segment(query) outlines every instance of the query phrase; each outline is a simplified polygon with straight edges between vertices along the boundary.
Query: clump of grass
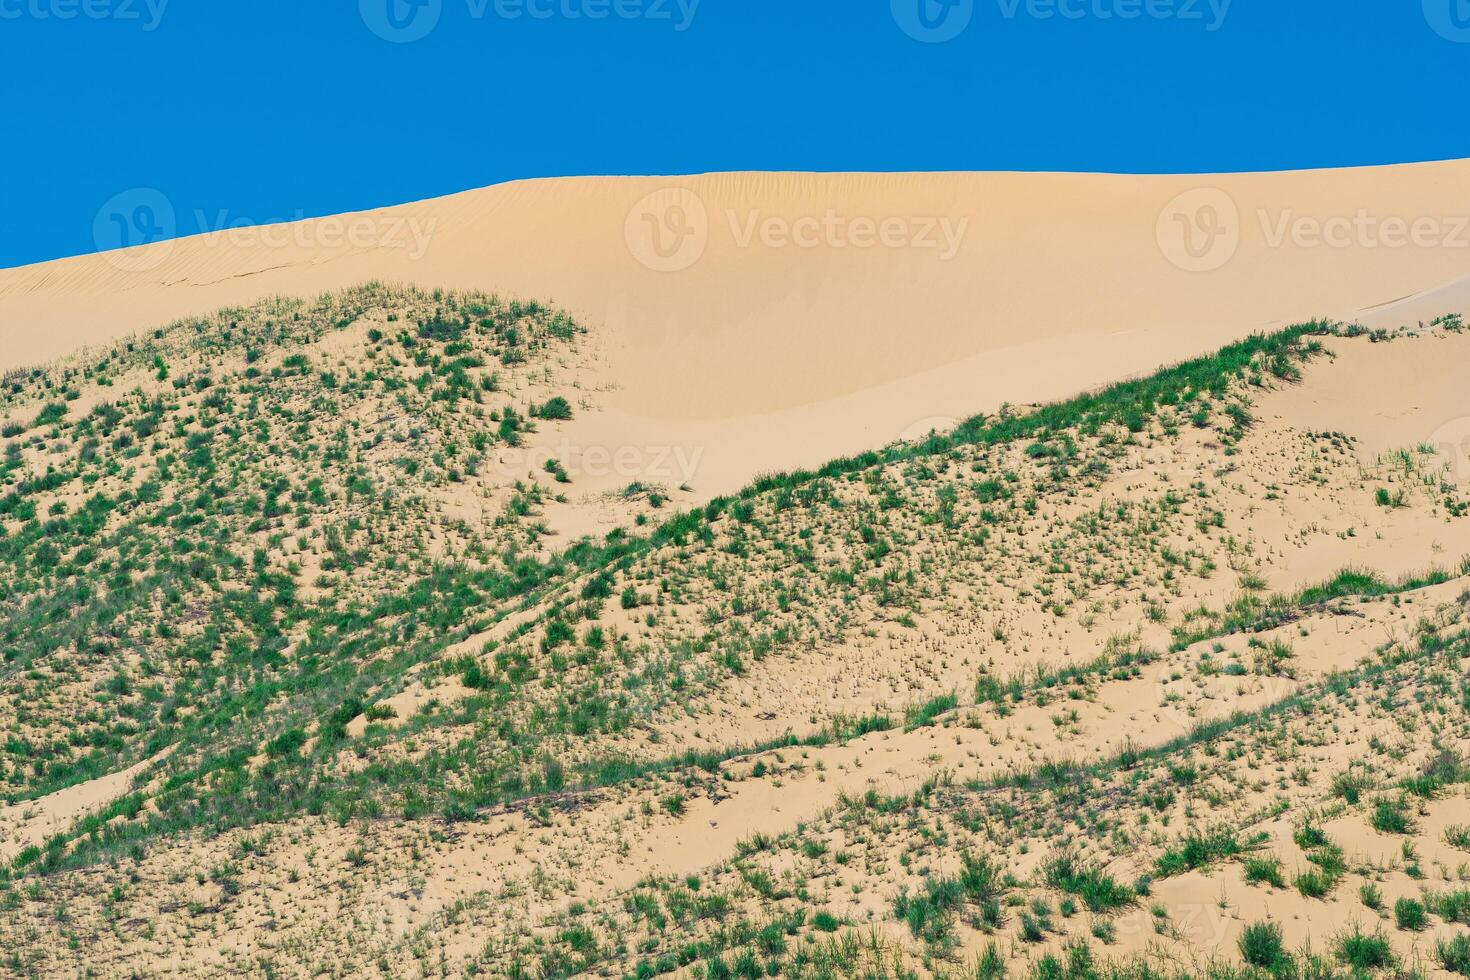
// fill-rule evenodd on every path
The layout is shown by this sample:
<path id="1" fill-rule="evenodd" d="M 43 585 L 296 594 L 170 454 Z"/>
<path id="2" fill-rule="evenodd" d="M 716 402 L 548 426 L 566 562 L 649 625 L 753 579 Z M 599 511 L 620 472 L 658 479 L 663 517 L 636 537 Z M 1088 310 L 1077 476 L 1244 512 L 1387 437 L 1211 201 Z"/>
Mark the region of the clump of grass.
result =
<path id="1" fill-rule="evenodd" d="M 1277 888 L 1282 888 L 1286 886 L 1280 859 L 1273 856 L 1248 856 L 1243 863 L 1244 876 L 1247 882 L 1254 884 L 1268 884 Z"/>
<path id="2" fill-rule="evenodd" d="M 563 396 L 554 396 L 546 402 L 533 410 L 532 414 L 542 419 L 549 420 L 569 420 L 574 416 L 569 402 Z"/>
<path id="3" fill-rule="evenodd" d="M 1053 954 L 1047 954 L 1038 961 L 1033 971 L 1034 976 L 1041 980 L 1068 980 L 1097 977 L 1099 975 L 1095 965 L 1090 947 L 1084 942 L 1071 942 L 1065 949 L 1066 962 Z"/>
<path id="4" fill-rule="evenodd" d="M 1355 926 L 1352 930 L 1339 936 L 1335 941 L 1334 950 L 1339 960 L 1356 971 L 1365 972 L 1386 968 L 1395 963 L 1391 946 L 1388 940 L 1380 934 L 1364 934 L 1360 927 Z"/>
<path id="5" fill-rule="evenodd" d="M 1372 780 L 1367 774 L 1349 770 L 1338 774 L 1333 780 L 1332 787 L 1333 794 L 1341 798 L 1350 805 L 1355 805 L 1359 803 L 1363 792 L 1372 787 Z"/>
<path id="6" fill-rule="evenodd" d="M 1001 918 L 998 900 L 1006 889 L 1000 867 L 989 859 L 967 853 L 962 856 L 962 870 L 958 877 L 937 877 L 926 879 L 923 891 L 911 895 L 905 888 L 894 901 L 893 910 L 896 918 L 905 923 L 913 935 L 933 947 L 946 948 L 951 945 L 955 913 L 968 901 L 982 905 L 981 920 L 992 926 L 998 926 Z"/>
<path id="7" fill-rule="evenodd" d="M 888 731 L 894 727 L 893 720 L 884 715 L 875 713 L 867 716 L 853 717 L 837 714 L 829 724 L 829 732 L 832 739 L 839 742 L 843 742 L 859 738 L 871 733 Z"/>
<path id="8" fill-rule="evenodd" d="M 1319 826 L 1311 820 L 1298 827 L 1294 834 L 1294 840 L 1299 846 L 1308 851 L 1307 858 L 1315 867 L 1307 869 L 1297 875 L 1293 883 L 1302 896 L 1310 898 L 1323 898 L 1331 892 L 1346 870 L 1346 862 L 1341 848 L 1331 842 Z"/>
<path id="9" fill-rule="evenodd" d="M 1047 884 L 1061 891 L 1078 896 L 1093 913 L 1120 909 L 1130 904 L 1137 898 L 1134 890 L 1118 882 L 1100 868 L 1082 863 L 1074 854 L 1064 852 L 1051 859 L 1044 867 L 1044 873 Z"/>
<path id="10" fill-rule="evenodd" d="M 1450 845 L 1459 849 L 1470 851 L 1470 825 L 1451 825 L 1444 831 L 1444 840 Z"/>
<path id="11" fill-rule="evenodd" d="M 1436 914 L 1446 921 L 1470 925 L 1470 889 L 1462 888 L 1453 891 L 1430 894 L 1427 898 L 1427 905 Z"/>
<path id="12" fill-rule="evenodd" d="M 937 696 L 925 702 L 910 709 L 906 714 L 906 730 L 912 730 L 933 725 L 938 717 L 955 708 L 958 702 L 956 696 L 952 694 Z"/>
<path id="13" fill-rule="evenodd" d="M 1401 490 L 1394 493 L 1383 487 L 1378 487 L 1375 492 L 1375 501 L 1380 507 L 1393 509 L 1405 506 L 1406 500 L 1406 493 Z"/>
<path id="14" fill-rule="evenodd" d="M 1248 925 L 1244 929 L 1238 942 L 1238 946 L 1243 959 L 1249 966 L 1275 971 L 1287 960 L 1282 930 L 1278 924 L 1261 922 Z"/>
<path id="15" fill-rule="evenodd" d="M 988 858 L 965 853 L 962 857 L 962 868 L 959 878 L 960 883 L 967 897 L 972 901 L 979 903 L 992 901 L 1000 897 L 1006 889 L 1001 871 L 998 865 Z"/>
<path id="16" fill-rule="evenodd" d="M 1425 906 L 1419 901 L 1407 898 L 1401 898 L 1395 902 L 1394 911 L 1395 923 L 1399 929 L 1409 931 L 1421 931 L 1427 923 L 1427 915 Z"/>
<path id="17" fill-rule="evenodd" d="M 1156 871 L 1159 877 L 1169 877 L 1207 866 L 1221 860 L 1238 855 L 1262 843 L 1263 837 L 1242 843 L 1232 828 L 1220 826 L 1204 831 L 1190 831 L 1177 847 L 1167 851 L 1156 860 Z"/>
<path id="18" fill-rule="evenodd" d="M 931 878 L 926 881 L 923 892 L 911 895 L 904 889 L 894 901 L 894 912 L 896 917 L 907 925 L 912 935 L 932 946 L 945 947 L 952 941 L 954 912 L 964 900 L 964 889 L 959 880 L 952 878 Z"/>
<path id="19" fill-rule="evenodd" d="M 1294 884 L 1297 889 L 1304 897 L 1321 899 L 1327 897 L 1337 880 L 1318 869 L 1308 869 L 1298 874 L 1294 880 Z"/>
<path id="20" fill-rule="evenodd" d="M 1436 959 L 1446 971 L 1464 976 L 1470 977 L 1470 935 L 1461 934 L 1448 940 L 1440 941 L 1436 946 Z"/>
<path id="21" fill-rule="evenodd" d="M 1005 960 L 996 943 L 990 942 L 975 963 L 973 974 L 976 980 L 1004 980 L 1006 973 Z"/>
<path id="22" fill-rule="evenodd" d="M 1304 850 L 1310 850 L 1325 846 L 1329 843 L 1327 836 L 1315 822 L 1309 820 L 1301 825 L 1294 831 L 1293 838 L 1295 843 Z"/>
<path id="23" fill-rule="evenodd" d="M 1411 833 L 1413 829 L 1413 821 L 1409 814 L 1407 801 L 1401 799 L 1381 798 L 1375 802 L 1370 819 L 1371 826 L 1380 833 L 1402 835 Z"/>

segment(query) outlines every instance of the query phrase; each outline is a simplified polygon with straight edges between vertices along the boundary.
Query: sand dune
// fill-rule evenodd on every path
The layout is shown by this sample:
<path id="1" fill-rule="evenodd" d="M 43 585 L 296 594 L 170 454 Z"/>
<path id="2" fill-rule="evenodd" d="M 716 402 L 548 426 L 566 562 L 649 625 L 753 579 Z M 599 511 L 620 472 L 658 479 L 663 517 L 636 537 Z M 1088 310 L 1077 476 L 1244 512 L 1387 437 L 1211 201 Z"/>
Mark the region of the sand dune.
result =
<path id="1" fill-rule="evenodd" d="M 929 431 L 1003 404 L 1051 400 L 1204 351 L 1256 330 L 1321 315 L 1390 326 L 1464 309 L 1470 273 L 1470 231 L 1463 191 L 1470 186 L 1470 160 L 1383 168 L 1224 176 L 1137 176 L 993 173 L 919 174 L 720 174 L 692 177 L 582 178 L 522 181 L 377 211 L 206 235 L 0 272 L 0 369 L 29 365 L 185 316 L 275 295 L 310 295 L 375 279 L 445 288 L 478 288 L 560 304 L 589 327 L 602 354 L 598 385 L 610 390 L 573 433 L 580 447 L 632 447 L 643 468 L 582 485 L 598 492 L 637 478 L 671 487 L 687 483 L 698 499 L 732 491 L 761 470 L 794 469 Z"/>
<path id="2" fill-rule="evenodd" d="M 363 216 L 198 239 L 0 273 L 8 364 L 37 360 L 189 313 L 380 278 L 537 296 L 571 309 L 590 333 L 475 298 L 479 327 L 401 332 L 443 311 L 444 298 L 374 287 L 318 305 L 263 303 L 146 350 L 29 380 L 12 401 L 0 517 L 15 593 L 0 770 L 15 802 L 0 809 L 0 860 L 25 854 L 0 913 L 0 959 L 34 973 L 470 974 L 535 975 L 890 975 L 995 953 L 1029 976 L 1045 955 L 1156 956 L 1159 976 L 1199 976 L 1193 956 L 1250 957 L 1237 940 L 1266 921 L 1341 962 L 1348 928 L 1384 936 L 1378 957 L 1447 978 L 1470 901 L 1465 795 L 1470 783 L 1470 499 L 1470 336 L 1461 325 L 1259 345 L 1250 370 L 1159 377 L 1169 397 L 1119 398 L 1047 431 L 1004 431 L 679 517 L 627 483 L 659 466 L 679 509 L 752 475 L 923 434 L 996 403 L 1051 400 L 1283 321 L 1324 314 L 1386 325 L 1458 309 L 1466 271 L 1452 209 L 1470 163 L 1332 173 L 1196 179 L 1036 175 L 778 176 L 531 182 Z M 536 565 L 580 533 L 652 522 L 660 532 Z M 123 612 L 77 630 L 66 617 L 80 588 Z M 806 963 L 843 943 L 852 970 L 798 973 Z M 655 449 L 595 471 L 581 449 Z M 963 889 L 944 885 L 974 854 L 988 862 Z M 506 407 L 549 405 L 568 400 L 520 429 Z M 893 970 L 859 967 L 860 944 Z"/>
<path id="3" fill-rule="evenodd" d="M 582 178 L 515 182 L 415 204 L 283 226 L 223 232 L 0 272 L 1 368 L 35 363 L 180 316 L 276 294 L 310 294 L 375 278 L 457 288 L 488 288 L 567 306 L 608 339 L 619 412 L 660 419 L 731 418 L 802 408 L 909 378 L 883 414 L 912 421 L 983 407 L 1002 380 L 1008 398 L 1046 395 L 1054 371 L 1066 372 L 1063 389 L 1138 370 L 1264 326 L 1314 315 L 1349 317 L 1429 292 L 1470 274 L 1470 232 L 1461 226 L 1470 160 L 1383 168 L 1250 175 L 1153 177 L 1051 174 L 722 174 L 692 177 Z M 971 370 L 924 375 L 974 358 Z"/>

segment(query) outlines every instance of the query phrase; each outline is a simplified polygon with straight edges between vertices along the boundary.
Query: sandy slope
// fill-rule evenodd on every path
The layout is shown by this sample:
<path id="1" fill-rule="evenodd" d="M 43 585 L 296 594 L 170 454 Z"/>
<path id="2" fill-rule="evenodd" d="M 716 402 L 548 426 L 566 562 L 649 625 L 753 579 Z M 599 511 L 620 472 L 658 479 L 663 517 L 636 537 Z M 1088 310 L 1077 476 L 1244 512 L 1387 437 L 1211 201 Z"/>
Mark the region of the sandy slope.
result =
<path id="1" fill-rule="evenodd" d="M 1470 389 L 1470 360 L 1466 360 L 1461 336 L 1428 336 L 1418 343 L 1380 346 L 1330 342 L 1336 363 L 1333 370 L 1319 372 L 1310 384 L 1278 392 L 1268 404 L 1297 428 L 1342 431 L 1354 436 L 1364 457 L 1426 445 L 1434 447 L 1454 480 L 1462 482 L 1470 477 L 1470 418 L 1465 392 Z"/>
<path id="2" fill-rule="evenodd" d="M 419 975 L 492 955 L 500 929 L 564 935 L 558 915 L 623 909 L 630 889 L 653 874 L 703 877 L 705 890 L 738 874 L 722 862 L 753 837 L 815 832 L 833 838 L 831 865 L 808 876 L 817 902 L 855 925 L 915 945 L 892 911 L 895 892 L 918 881 L 898 857 L 921 845 L 909 815 L 897 816 L 867 858 L 836 862 L 853 845 L 840 816 L 866 790 L 907 795 L 940 778 L 959 786 L 1049 759 L 1100 760 L 1129 744 L 1149 748 L 1233 711 L 1259 709 L 1378 652 L 1386 641 L 1412 639 L 1442 604 L 1461 622 L 1465 579 L 1373 602 L 1332 604 L 1261 634 L 1212 637 L 1164 654 L 1135 675 L 1099 676 L 1067 693 L 1041 691 L 1003 712 L 967 701 L 979 664 L 998 657 L 1001 667 L 1086 661 L 1109 636 L 1142 635 L 1145 645 L 1164 650 L 1168 628 L 1194 607 L 1220 608 L 1256 572 L 1277 591 L 1324 578 L 1349 563 L 1391 574 L 1462 565 L 1470 523 L 1449 517 L 1438 469 L 1458 466 L 1455 420 L 1470 417 L 1465 372 L 1470 334 L 1433 329 L 1383 345 L 1364 337 L 1332 339 L 1298 382 L 1247 388 L 1256 422 L 1234 443 L 1170 410 L 1181 434 L 1146 432 L 1109 463 L 1098 485 L 1045 496 L 1036 520 L 990 538 L 991 566 L 959 551 L 952 531 L 920 548 L 928 497 L 914 496 L 884 522 L 933 591 L 909 627 L 879 610 L 863 645 L 830 641 L 751 667 L 709 699 L 683 699 L 659 724 L 659 746 L 722 747 L 813 725 L 822 702 L 802 698 L 814 688 L 853 709 L 873 706 L 837 687 L 838 673 L 862 682 L 880 657 L 913 686 L 886 698 L 890 709 L 945 689 L 962 695 L 938 726 L 875 732 L 847 743 L 777 750 L 725 763 L 718 773 L 678 774 L 556 800 L 556 807 L 506 806 L 471 824 L 389 818 L 342 824 L 326 815 L 210 838 L 178 838 L 139 859 L 50 877 L 27 900 L 6 908 L 1 933 L 32 957 L 72 936 L 99 975 L 124 975 L 141 968 L 212 975 L 269 962 L 284 975 L 329 969 L 364 975 L 381 955 L 398 975 Z M 1180 789 L 1163 810 L 1173 822 L 1144 823 L 1138 799 L 1112 801 L 1139 845 L 1114 868 L 1122 881 L 1147 871 L 1163 846 L 1198 820 L 1229 814 L 1254 830 L 1266 808 L 1293 792 L 1308 801 L 1373 742 L 1428 749 L 1429 733 L 1456 749 L 1465 746 L 1465 727 L 1431 728 L 1406 716 L 1412 685 L 1396 713 L 1383 708 L 1383 693 L 1300 723 L 1322 739 L 1279 738 L 1280 756 L 1242 750 L 1230 794 Z M 1325 942 L 1362 917 L 1354 878 L 1326 903 L 1246 885 L 1235 865 L 1160 881 L 1156 893 L 1119 914 L 1105 953 L 1135 952 L 1167 939 L 1176 951 L 1231 955 L 1243 924 L 1269 914 L 1283 922 L 1291 942 Z M 1035 600 L 1017 575 L 1086 550 L 1149 571 L 1130 584 L 1084 596 L 1065 614 Z M 128 790 L 133 769 L 0 812 L 0 857 Z M 1360 811 L 1330 825 L 1357 865 L 1372 860 L 1390 898 L 1420 894 L 1418 880 L 1387 865 L 1406 841 L 1370 832 Z M 1470 870 L 1442 838 L 1446 823 L 1465 819 L 1462 796 L 1427 803 L 1417 846 L 1444 883 L 1470 881 Z M 873 420 L 920 383 L 912 376 L 806 410 L 844 438 L 852 418 Z M 771 445 L 791 447 L 802 408 L 786 407 L 760 417 L 771 443 L 750 439 L 739 418 L 707 424 L 753 465 L 766 465 Z M 944 367 L 959 390 L 974 363 L 1024 395 L 1026 384 L 1072 386 L 1008 348 Z M 1168 532 L 1168 508 L 1107 531 L 1066 536 L 1082 515 L 1186 491 L 1201 493 Z M 1018 835 L 1003 852 L 1010 871 L 1031 878 L 1062 838 Z M 453 680 L 429 691 L 416 683 L 387 699 L 405 722 L 432 699 L 454 700 L 465 691 Z M 1291 840 L 1303 803 L 1264 826 L 1293 873 L 1306 861 Z M 1290 671 L 1221 672 L 1220 660 L 1252 665 L 1267 642 L 1289 646 Z M 622 406 L 579 414 L 567 428 L 652 425 Z M 1024 471 L 1030 481 L 1055 479 L 1018 444 L 989 469 Z M 555 369 L 525 367 L 524 375 L 570 387 L 582 362 L 566 354 Z M 533 622 L 514 617 L 447 652 L 458 657 Z M 1423 440 L 1438 450 L 1401 469 L 1377 454 Z M 635 633 L 635 617 L 610 596 L 604 622 L 619 634 Z M 1393 934 L 1401 953 L 1425 955 L 1439 932 Z M 782 877 L 800 860 L 793 846 L 754 858 Z M 341 357 L 370 325 L 364 321 L 327 342 Z M 1076 345 L 1044 339 L 1056 363 L 1077 364 Z M 1373 490 L 1403 486 L 1403 506 L 1381 507 Z M 942 871 L 953 870 L 955 840 L 937 833 Z M 1116 347 L 1091 370 L 1128 370 Z M 668 431 L 697 431 L 698 419 L 664 419 Z M 1359 439 L 1353 446 L 1307 432 L 1344 431 Z M 65 954 L 48 954 L 37 968 L 67 969 Z M 647 634 L 666 650 L 678 633 Z M 956 465 L 955 482 L 979 471 Z M 1457 657 L 1447 684 L 1465 675 Z M 1198 520 L 1218 508 L 1218 525 Z M 818 440 L 800 450 L 828 452 Z"/>
<path id="3" fill-rule="evenodd" d="M 831 432 L 831 413 L 853 417 L 852 449 L 879 436 L 859 404 L 826 401 L 876 388 L 886 418 L 909 422 L 975 410 L 1002 398 L 1043 398 L 1205 348 L 1264 325 L 1316 315 L 1351 316 L 1430 291 L 1470 274 L 1470 231 L 1460 227 L 1470 161 L 1383 168 L 1253 175 L 1152 177 L 1048 174 L 730 174 L 669 178 L 584 178 L 523 181 L 353 216 L 194 237 L 144 249 L 82 257 L 0 272 L 0 368 L 32 363 L 175 317 L 275 294 L 310 294 L 375 278 L 437 286 L 491 288 L 566 305 L 610 339 L 619 411 L 664 420 L 741 417 L 822 406 L 775 422 L 788 432 Z M 1368 224 L 1335 227 L 1347 243 L 1317 240 L 1312 223 L 1361 215 Z M 1430 222 L 1424 234 L 1395 237 L 1390 219 Z M 1196 256 L 1183 250 L 1185 225 L 1192 229 Z M 178 227 L 194 228 L 199 220 L 180 214 Z"/>
<path id="4" fill-rule="evenodd" d="M 156 762 L 168 756 L 166 752 L 122 770 L 62 789 L 36 800 L 0 806 L 0 859 L 9 860 L 26 847 L 42 844 L 49 837 L 68 828 L 77 819 L 96 812 L 127 793 L 134 787 L 136 778 Z"/>

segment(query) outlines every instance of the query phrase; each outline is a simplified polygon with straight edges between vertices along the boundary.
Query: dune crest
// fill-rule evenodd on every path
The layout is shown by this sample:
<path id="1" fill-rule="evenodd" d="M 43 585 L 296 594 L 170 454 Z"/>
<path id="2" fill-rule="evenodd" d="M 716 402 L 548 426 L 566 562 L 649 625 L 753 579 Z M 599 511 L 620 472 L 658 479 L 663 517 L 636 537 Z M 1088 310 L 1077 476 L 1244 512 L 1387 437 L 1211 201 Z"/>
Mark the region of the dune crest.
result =
<path id="1" fill-rule="evenodd" d="M 216 232 L 154 245 L 0 271 L 0 316 L 7 338 L 0 368 L 30 365 L 181 317 L 276 295 L 310 295 L 374 279 L 546 299 L 570 310 L 607 342 L 614 408 L 629 415 L 672 421 L 742 417 L 794 410 L 909 379 L 883 413 L 914 420 L 982 407 L 994 376 L 1047 396 L 1049 364 L 1038 361 L 1022 377 L 942 370 L 1024 345 L 1064 345 L 1073 364 L 1106 366 L 1067 378 L 1069 388 L 1151 369 L 1165 356 L 1198 353 L 1255 330 L 1313 316 L 1400 317 L 1418 298 L 1470 274 L 1470 232 L 1458 227 L 1470 160 L 1349 170 L 1210 176 L 1141 176 L 993 173 L 905 174 L 726 173 L 687 177 L 602 177 L 518 181 L 413 204 L 284 225 Z M 210 217 L 179 215 L 178 229 L 216 224 Z"/>

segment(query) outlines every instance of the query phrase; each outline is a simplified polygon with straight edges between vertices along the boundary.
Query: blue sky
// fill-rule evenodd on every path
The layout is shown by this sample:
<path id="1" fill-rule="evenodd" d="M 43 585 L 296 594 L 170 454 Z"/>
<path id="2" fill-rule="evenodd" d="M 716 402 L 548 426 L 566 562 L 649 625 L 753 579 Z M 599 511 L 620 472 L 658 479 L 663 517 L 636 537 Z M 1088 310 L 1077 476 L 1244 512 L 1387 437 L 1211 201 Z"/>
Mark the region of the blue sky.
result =
<path id="1" fill-rule="evenodd" d="M 883 170 L 1009 169 L 1168 172 L 1339 166 L 1470 156 L 1464 106 L 1470 75 L 1470 0 L 722 0 L 0 0 L 0 77 L 5 93 L 0 267 L 95 250 L 129 235 L 190 234 L 216 222 L 266 222 L 401 202 L 525 176 L 750 169 Z M 141 188 L 171 204 L 177 220 L 114 229 L 97 217 L 111 199 L 135 200 Z"/>

